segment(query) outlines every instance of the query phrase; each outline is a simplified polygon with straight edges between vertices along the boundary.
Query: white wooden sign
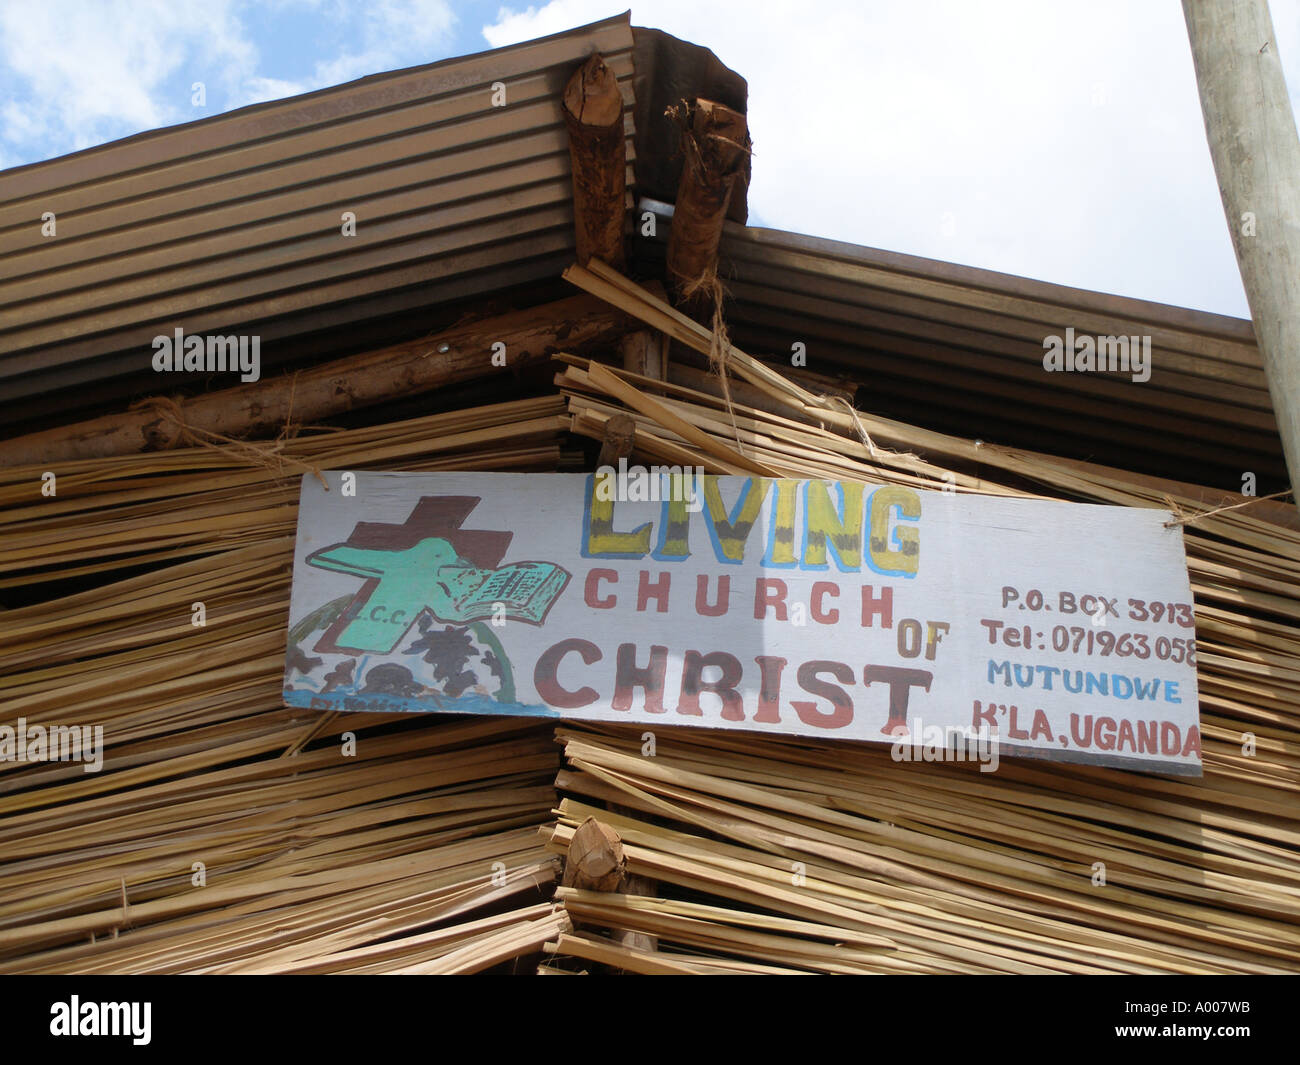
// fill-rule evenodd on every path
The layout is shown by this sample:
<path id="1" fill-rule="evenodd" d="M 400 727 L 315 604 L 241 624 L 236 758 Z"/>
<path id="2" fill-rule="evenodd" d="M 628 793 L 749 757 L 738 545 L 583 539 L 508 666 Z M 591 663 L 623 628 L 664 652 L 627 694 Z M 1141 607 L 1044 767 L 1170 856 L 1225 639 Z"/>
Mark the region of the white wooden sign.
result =
<path id="1" fill-rule="evenodd" d="M 328 492 L 313 475 L 303 478 L 284 691 L 287 704 L 318 709 L 539 715 L 653 725 L 689 725 L 894 744 L 895 757 L 920 758 L 923 746 L 986 740 L 1002 752 L 1190 775 L 1201 772 L 1192 603 L 1181 532 L 1163 511 L 961 495 L 855 483 L 665 475 L 605 474 L 327 473 Z"/>

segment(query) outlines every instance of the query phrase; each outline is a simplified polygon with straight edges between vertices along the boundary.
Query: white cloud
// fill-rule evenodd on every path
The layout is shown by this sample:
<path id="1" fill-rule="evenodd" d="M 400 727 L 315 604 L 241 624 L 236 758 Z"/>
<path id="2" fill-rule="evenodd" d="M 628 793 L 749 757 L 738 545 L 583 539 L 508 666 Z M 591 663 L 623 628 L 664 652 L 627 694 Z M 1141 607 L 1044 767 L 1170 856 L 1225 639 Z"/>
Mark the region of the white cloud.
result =
<path id="1" fill-rule="evenodd" d="M 751 211 L 770 226 L 1099 290 L 1242 315 L 1246 309 L 1206 143 L 1181 6 L 1106 0 L 1080 5 L 1008 0 L 986 5 L 960 0 L 913 0 L 907 4 L 837 0 L 800 4 L 763 0 L 737 5 L 681 0 L 648 0 L 633 7 L 633 24 L 655 27 L 708 48 L 750 82 L 749 114 L 755 149 Z M 616 14 L 623 5 L 595 0 L 557 0 L 524 9 L 503 7 L 483 36 L 494 47 L 549 34 Z M 1300 89 L 1300 20 L 1294 0 L 1273 1 L 1291 89 Z"/>
<path id="2" fill-rule="evenodd" d="M 42 0 L 41 4 L 0 6 L 0 57 L 25 90 L 20 105 L 32 127 L 6 112 L 3 136 L 14 144 L 32 140 L 38 130 L 44 141 L 82 148 L 128 129 L 133 131 L 191 118 L 188 81 L 183 94 L 164 95 L 159 89 L 175 74 L 190 65 L 217 72 L 221 82 L 229 83 L 256 64 L 256 49 L 243 37 L 230 0 L 216 0 L 200 5 L 177 4 L 168 0 L 144 0 L 88 5 L 71 0 Z"/>
<path id="3" fill-rule="evenodd" d="M 348 44 L 340 54 L 318 59 L 309 75 L 291 80 L 273 76 L 264 70 L 270 58 L 259 51 L 244 20 L 255 8 L 248 0 L 206 0 L 202 3 L 178 3 L 174 0 L 108 0 L 87 5 L 83 0 L 43 0 L 29 5 L 0 4 L 0 87 L 16 98 L 0 111 L 0 142 L 28 160 L 83 148 L 125 135 L 348 81 L 373 73 L 430 61 L 446 53 L 456 18 L 447 0 L 376 0 L 358 5 L 322 0 L 270 0 L 255 7 L 259 15 L 295 33 L 312 24 L 339 31 Z M 206 107 L 196 110 L 191 101 L 191 85 L 197 81 L 205 83 Z"/>
<path id="4" fill-rule="evenodd" d="M 433 61 L 450 41 L 457 18 L 446 0 L 426 0 L 422 2 L 400 2 L 396 0 L 371 0 L 363 9 L 357 24 L 349 30 L 359 46 L 356 50 L 316 63 L 313 88 L 334 85 L 382 71 Z"/>
<path id="5" fill-rule="evenodd" d="M 230 102 L 232 109 L 240 107 L 301 94 L 310 90 L 313 86 L 306 83 L 259 76 L 252 76 L 244 79 Z"/>
<path id="6" fill-rule="evenodd" d="M 496 23 L 483 27 L 483 35 L 491 47 L 496 48 L 553 34 L 578 26 L 602 20 L 628 9 L 626 3 L 621 6 L 609 0 L 554 0 L 540 8 L 532 6 L 518 12 L 506 7 L 500 7 Z M 656 28 L 666 28 L 654 22 Z"/>

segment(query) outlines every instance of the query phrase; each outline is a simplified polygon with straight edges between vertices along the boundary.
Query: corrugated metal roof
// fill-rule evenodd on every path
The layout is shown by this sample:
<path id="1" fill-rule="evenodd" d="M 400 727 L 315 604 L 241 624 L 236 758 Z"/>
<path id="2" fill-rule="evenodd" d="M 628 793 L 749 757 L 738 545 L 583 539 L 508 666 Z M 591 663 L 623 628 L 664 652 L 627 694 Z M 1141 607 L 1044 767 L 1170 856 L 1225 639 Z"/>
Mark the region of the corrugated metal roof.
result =
<path id="1" fill-rule="evenodd" d="M 0 175 L 0 404 L 150 370 L 151 338 L 179 326 L 189 333 L 258 330 L 268 362 L 267 340 L 558 276 L 574 255 L 568 148 L 559 99 L 573 67 L 592 51 L 601 52 L 623 89 L 631 184 L 633 40 L 629 13 L 596 24 L 528 43 L 388 74 L 137 136 Z M 57 237 L 42 237 L 40 219 L 45 210 L 57 215 Z M 357 213 L 356 237 L 339 233 L 344 210 Z M 505 83 L 507 106 L 493 107 L 491 100 L 495 82 Z"/>
<path id="2" fill-rule="evenodd" d="M 569 159 L 559 99 L 568 75 L 591 50 L 602 52 L 624 91 L 629 162 L 655 192 L 676 184 L 671 124 L 658 118 L 665 98 L 709 92 L 743 104 L 745 84 L 706 50 L 649 30 L 631 30 L 628 14 L 538 41 L 388 74 L 139 136 L 0 175 L 0 423 L 17 432 L 46 416 L 60 422 L 160 387 L 150 368 L 151 337 L 180 325 L 187 333 L 253 331 L 262 336 L 264 373 L 286 359 L 305 362 L 426 332 L 464 300 L 506 290 L 544 295 L 574 257 Z M 728 223 L 722 249 L 731 333 L 752 354 L 783 354 L 802 341 L 811 370 L 868 379 L 857 398 L 862 408 L 946 431 L 1232 488 L 1253 471 L 1262 492 L 1287 483 L 1262 365 L 1247 321 L 1100 294 L 900 254 Z M 1042 368 L 1043 338 L 1071 326 L 1079 333 L 1152 336 L 1154 369 L 1146 384 L 1115 374 L 1048 374 Z M 668 223 L 651 239 L 635 237 L 640 276 L 661 278 Z M 58 238 L 42 238 L 38 219 L 48 209 L 58 214 Z M 338 233 L 344 209 L 359 216 L 355 239 Z M 491 107 L 492 84 L 507 84 L 508 107 Z M 633 150 L 633 108 L 642 118 L 640 161 Z M 647 200 L 668 222 L 672 208 Z"/>
<path id="3" fill-rule="evenodd" d="M 860 408 L 964 435 L 1239 489 L 1243 472 L 1254 472 L 1262 485 L 1286 486 L 1287 477 L 1265 377 L 1250 321 L 1038 282 L 1009 275 L 831 241 L 727 223 L 719 271 L 729 294 L 727 322 L 733 341 L 751 354 L 788 356 L 794 342 L 806 344 L 808 369 L 831 375 L 844 372 L 868 382 L 857 395 Z M 1096 336 L 1151 336 L 1151 379 L 1141 384 L 1120 373 L 1049 373 L 1043 369 L 1044 338 L 1067 329 Z M 652 240 L 638 240 L 638 263 L 644 273 L 660 277 L 672 208 L 644 199 L 637 210 L 653 209 L 664 219 Z"/>

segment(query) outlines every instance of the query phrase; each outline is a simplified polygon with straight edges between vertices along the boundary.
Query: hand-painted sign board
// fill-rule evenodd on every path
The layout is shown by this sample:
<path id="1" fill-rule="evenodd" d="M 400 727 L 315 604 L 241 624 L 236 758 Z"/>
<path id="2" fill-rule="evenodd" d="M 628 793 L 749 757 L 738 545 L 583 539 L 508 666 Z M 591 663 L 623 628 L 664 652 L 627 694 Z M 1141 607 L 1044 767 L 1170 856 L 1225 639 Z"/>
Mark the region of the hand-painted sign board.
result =
<path id="1" fill-rule="evenodd" d="M 1192 601 L 1180 528 L 1162 511 L 920 491 L 898 486 L 699 475 L 619 478 L 601 474 L 327 473 L 328 492 L 314 476 L 303 478 L 284 692 L 289 705 L 321 709 L 535 715 L 915 744 L 929 728 L 992 736 L 1002 752 L 1192 775 L 1201 771 Z"/>

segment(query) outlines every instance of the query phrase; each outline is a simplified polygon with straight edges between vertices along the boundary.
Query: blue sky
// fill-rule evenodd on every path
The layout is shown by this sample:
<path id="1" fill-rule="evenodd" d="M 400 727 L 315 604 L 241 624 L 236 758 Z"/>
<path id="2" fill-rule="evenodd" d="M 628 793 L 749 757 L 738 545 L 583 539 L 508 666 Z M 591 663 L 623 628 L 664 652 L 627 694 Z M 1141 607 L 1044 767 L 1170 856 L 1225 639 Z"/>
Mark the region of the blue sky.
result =
<path id="1" fill-rule="evenodd" d="M 1179 0 L 986 0 L 808 0 L 649 0 L 633 5 L 633 21 L 706 45 L 750 81 L 750 123 L 756 146 L 750 222 L 1081 287 L 1242 316 L 1247 313 L 1205 140 Z M 128 135 L 358 78 L 544 35 L 620 12 L 618 0 L 560 0 L 530 5 L 470 0 L 0 0 L 0 169 L 42 160 Z M 1294 106 L 1300 99 L 1300 0 L 1271 0 L 1272 13 Z M 192 104 L 193 83 L 204 82 L 206 102 Z"/>

